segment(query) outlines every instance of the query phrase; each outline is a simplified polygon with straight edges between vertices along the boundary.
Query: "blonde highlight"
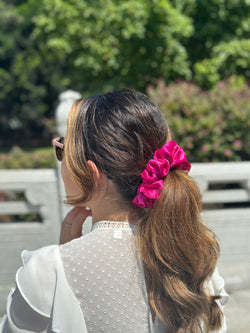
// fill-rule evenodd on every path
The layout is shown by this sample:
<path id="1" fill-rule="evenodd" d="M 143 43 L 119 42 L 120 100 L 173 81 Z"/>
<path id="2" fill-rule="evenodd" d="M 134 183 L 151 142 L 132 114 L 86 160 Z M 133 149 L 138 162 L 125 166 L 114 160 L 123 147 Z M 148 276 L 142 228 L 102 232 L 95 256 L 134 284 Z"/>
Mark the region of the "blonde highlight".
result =
<path id="1" fill-rule="evenodd" d="M 82 112 L 81 108 L 83 103 L 83 98 L 74 102 L 69 115 L 68 122 L 67 134 L 65 142 L 65 158 L 67 167 L 72 176 L 73 179 L 82 191 L 82 196 L 78 198 L 67 198 L 66 203 L 72 205 L 76 205 L 84 202 L 91 198 L 94 188 L 94 182 L 92 169 L 89 166 L 85 157 L 84 145 L 82 138 L 82 127 L 84 119 L 84 114 L 87 111 Z M 79 113 L 83 113 L 83 114 L 79 120 Z"/>

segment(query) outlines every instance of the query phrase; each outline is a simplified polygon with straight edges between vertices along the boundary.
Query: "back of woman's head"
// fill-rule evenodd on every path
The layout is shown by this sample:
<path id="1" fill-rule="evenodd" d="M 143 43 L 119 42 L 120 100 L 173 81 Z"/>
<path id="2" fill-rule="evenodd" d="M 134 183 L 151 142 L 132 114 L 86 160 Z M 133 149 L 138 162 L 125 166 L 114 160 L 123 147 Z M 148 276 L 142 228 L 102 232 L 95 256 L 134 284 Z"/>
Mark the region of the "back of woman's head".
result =
<path id="1" fill-rule="evenodd" d="M 93 190 L 94 183 L 91 175 L 92 171 L 86 162 L 91 159 L 101 171 L 114 182 L 125 201 L 132 202 L 141 181 L 140 174 L 145 167 L 146 163 L 153 155 L 155 150 L 164 145 L 168 139 L 168 130 L 165 119 L 159 109 L 149 101 L 147 97 L 137 92 L 129 90 L 120 91 L 110 92 L 104 95 L 94 96 L 78 100 L 74 105 L 71 111 L 68 124 L 68 133 L 65 146 L 67 163 L 75 180 L 82 189 L 83 197 L 79 199 L 82 201 L 89 199 Z M 88 188 L 88 192 L 83 190 Z"/>
<path id="2" fill-rule="evenodd" d="M 157 315 L 166 325 L 169 332 L 184 333 L 188 332 L 193 333 L 200 327 L 201 319 L 207 330 L 220 328 L 221 322 L 221 312 L 216 303 L 217 297 L 208 295 L 205 291 L 204 285 L 215 269 L 219 253 L 219 246 L 213 233 L 202 223 L 200 215 L 201 207 L 201 197 L 199 189 L 193 180 L 189 177 L 185 168 L 170 168 L 166 175 L 159 181 L 163 188 L 158 198 L 152 206 L 147 208 L 141 208 L 140 216 L 137 221 L 137 246 L 144 266 L 149 302 L 153 316 Z M 86 161 L 91 160 L 114 184 L 125 201 L 131 204 L 137 193 L 138 188 L 142 182 L 141 174 L 145 169 L 157 150 L 164 146 L 170 139 L 170 134 L 164 117 L 158 108 L 149 101 L 147 97 L 137 92 L 124 90 L 78 100 L 74 105 L 71 111 L 68 124 L 68 131 L 65 144 L 66 156 L 66 162 L 74 179 L 81 189 L 83 194 L 81 198 L 71 200 L 71 204 L 89 200 L 94 190 L 94 180 L 92 170 Z"/>

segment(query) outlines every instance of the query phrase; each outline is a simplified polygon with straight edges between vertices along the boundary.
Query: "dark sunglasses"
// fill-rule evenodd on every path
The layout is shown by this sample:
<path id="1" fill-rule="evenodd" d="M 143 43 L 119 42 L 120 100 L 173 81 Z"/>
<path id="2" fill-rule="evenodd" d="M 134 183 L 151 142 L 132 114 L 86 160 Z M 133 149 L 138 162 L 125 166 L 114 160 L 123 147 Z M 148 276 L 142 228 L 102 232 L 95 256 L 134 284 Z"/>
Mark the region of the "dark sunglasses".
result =
<path id="1" fill-rule="evenodd" d="M 58 161 L 62 161 L 62 160 L 64 156 L 64 137 L 59 137 L 61 138 L 56 138 L 52 140 L 52 144 L 55 151 L 56 156 L 58 160 Z"/>

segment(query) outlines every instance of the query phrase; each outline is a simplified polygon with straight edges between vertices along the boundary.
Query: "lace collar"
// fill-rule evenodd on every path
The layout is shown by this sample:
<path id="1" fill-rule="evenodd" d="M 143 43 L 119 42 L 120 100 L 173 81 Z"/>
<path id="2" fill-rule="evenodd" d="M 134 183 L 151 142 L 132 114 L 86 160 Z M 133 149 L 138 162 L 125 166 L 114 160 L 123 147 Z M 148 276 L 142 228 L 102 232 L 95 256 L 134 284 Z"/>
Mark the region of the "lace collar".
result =
<path id="1" fill-rule="evenodd" d="M 131 230 L 129 229 L 136 230 L 136 225 L 133 224 L 125 221 L 98 221 L 92 225 L 91 231 L 95 230 L 96 229 L 124 229 Z"/>

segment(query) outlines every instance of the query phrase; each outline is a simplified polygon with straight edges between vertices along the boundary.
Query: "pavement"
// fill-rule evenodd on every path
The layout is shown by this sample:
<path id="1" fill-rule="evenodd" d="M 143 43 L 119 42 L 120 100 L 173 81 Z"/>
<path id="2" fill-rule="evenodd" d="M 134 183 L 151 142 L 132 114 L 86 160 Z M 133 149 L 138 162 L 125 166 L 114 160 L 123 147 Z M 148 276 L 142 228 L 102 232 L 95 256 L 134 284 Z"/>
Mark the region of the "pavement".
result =
<path id="1" fill-rule="evenodd" d="M 233 291 L 229 296 L 230 296 L 229 300 L 224 309 L 226 317 L 228 330 L 226 331 L 229 333 L 250 333 L 250 287 L 249 289 L 245 289 Z"/>

